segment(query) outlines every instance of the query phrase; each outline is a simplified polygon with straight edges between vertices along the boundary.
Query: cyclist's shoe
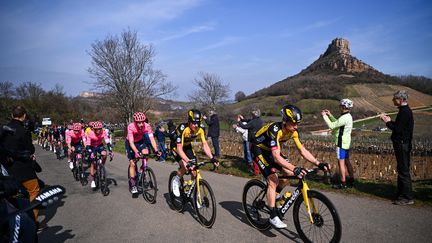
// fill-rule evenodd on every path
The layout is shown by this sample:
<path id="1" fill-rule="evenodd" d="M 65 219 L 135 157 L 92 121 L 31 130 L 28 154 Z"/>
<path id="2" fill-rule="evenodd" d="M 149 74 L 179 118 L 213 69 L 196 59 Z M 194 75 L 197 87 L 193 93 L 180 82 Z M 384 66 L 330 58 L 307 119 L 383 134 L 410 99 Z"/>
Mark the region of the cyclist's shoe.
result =
<path id="1" fill-rule="evenodd" d="M 274 227 L 279 229 L 286 228 L 287 226 L 286 224 L 282 222 L 278 216 L 273 217 L 275 218 L 270 218 L 269 220 L 270 222 Z"/>
<path id="2" fill-rule="evenodd" d="M 412 200 L 401 198 L 403 199 L 400 199 L 393 201 L 393 204 L 402 206 L 409 205 L 413 205 L 414 203 L 414 201 Z"/>
<path id="3" fill-rule="evenodd" d="M 180 189 L 179 191 L 180 183 L 180 178 L 177 176 L 175 176 L 172 181 L 172 188 L 173 194 L 177 197 L 181 196 L 180 195 Z"/>
<path id="4" fill-rule="evenodd" d="M 92 180 L 91 183 L 91 187 L 92 189 L 96 188 L 96 185 L 94 180 Z"/>
<path id="5" fill-rule="evenodd" d="M 74 166 L 72 161 L 69 161 L 69 167 L 71 170 L 75 167 Z"/>
<path id="6" fill-rule="evenodd" d="M 133 194 L 137 194 L 138 192 L 138 190 L 136 186 L 132 186 L 130 192 Z"/>
<path id="7" fill-rule="evenodd" d="M 332 186 L 334 189 L 347 189 L 348 188 L 346 184 L 344 183 L 340 183 L 342 184 L 336 184 Z"/>

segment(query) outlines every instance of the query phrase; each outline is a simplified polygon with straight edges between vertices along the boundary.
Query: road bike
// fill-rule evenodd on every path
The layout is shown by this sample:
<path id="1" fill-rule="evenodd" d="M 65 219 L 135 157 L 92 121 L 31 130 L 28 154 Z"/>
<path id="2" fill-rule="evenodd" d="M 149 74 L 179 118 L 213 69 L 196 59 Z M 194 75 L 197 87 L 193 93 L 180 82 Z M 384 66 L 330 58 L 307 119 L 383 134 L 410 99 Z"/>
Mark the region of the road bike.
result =
<path id="1" fill-rule="evenodd" d="M 339 242 L 341 238 L 342 230 L 341 222 L 339 216 L 335 207 L 329 199 L 323 194 L 317 191 L 310 190 L 305 178 L 317 173 L 318 169 L 308 170 L 308 174 L 301 179 L 294 176 L 279 176 L 279 179 L 299 179 L 298 187 L 291 193 L 291 197 L 286 200 L 278 210 L 278 215 L 283 221 L 283 217 L 290 207 L 294 205 L 293 212 L 293 218 L 295 227 L 301 239 L 305 242 Z M 267 182 L 256 179 L 252 179 L 245 184 L 242 197 L 242 203 L 244 211 L 248 220 L 252 226 L 262 231 L 269 229 L 271 225 L 269 221 L 270 215 L 270 210 L 266 202 Z"/>
<path id="2" fill-rule="evenodd" d="M 158 190 L 157 187 L 157 183 L 155 175 L 152 169 L 148 165 L 146 156 L 142 156 L 134 159 L 135 164 L 136 178 L 136 184 L 139 192 L 141 192 L 144 199 L 153 205 L 156 201 L 157 193 Z M 128 181 L 130 181 L 130 174 L 129 170 L 130 166 L 129 164 L 128 171 Z M 141 159 L 141 165 L 142 166 L 138 167 L 138 163 Z M 129 189 L 132 187 L 129 185 Z"/>
<path id="3" fill-rule="evenodd" d="M 85 175 L 84 169 L 83 166 L 83 152 L 81 148 L 79 151 L 76 151 L 72 152 L 71 156 L 73 165 L 74 166 L 72 170 L 73 176 L 76 181 L 80 181 L 81 185 L 84 186 L 88 184 L 88 181 Z"/>
<path id="4" fill-rule="evenodd" d="M 100 188 L 102 195 L 106 196 L 110 194 L 110 190 L 108 186 L 108 182 L 107 178 L 106 171 L 102 158 L 102 156 L 100 153 L 96 153 L 96 155 L 95 159 L 93 159 L 92 163 L 94 163 L 95 167 L 95 171 L 94 178 L 96 186 L 95 190 L 99 189 Z M 111 152 L 109 155 L 110 159 L 111 162 L 113 158 L 112 153 Z"/>
<path id="5" fill-rule="evenodd" d="M 176 211 L 181 212 L 185 210 L 185 206 L 189 201 L 195 210 L 199 221 L 202 225 L 208 228 L 211 228 L 215 221 L 216 217 L 216 200 L 212 189 L 207 181 L 203 179 L 200 173 L 200 167 L 211 162 L 198 162 L 194 159 L 189 161 L 186 167 L 187 171 L 186 175 L 196 172 L 196 177 L 193 179 L 184 181 L 183 176 L 180 180 L 180 196 L 176 197 L 172 190 L 172 180 L 177 175 L 177 171 L 171 172 L 168 185 L 171 204 Z"/>

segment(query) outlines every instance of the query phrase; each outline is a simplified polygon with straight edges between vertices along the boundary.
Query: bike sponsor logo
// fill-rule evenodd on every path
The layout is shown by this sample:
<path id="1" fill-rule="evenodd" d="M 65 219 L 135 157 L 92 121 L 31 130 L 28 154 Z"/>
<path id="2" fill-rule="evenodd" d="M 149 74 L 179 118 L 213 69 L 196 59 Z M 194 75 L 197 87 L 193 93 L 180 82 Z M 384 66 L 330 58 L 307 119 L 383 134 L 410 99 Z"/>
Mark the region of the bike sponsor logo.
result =
<path id="1" fill-rule="evenodd" d="M 63 192 L 63 190 L 59 188 L 55 188 L 53 189 L 52 189 L 48 191 L 43 193 L 35 198 L 37 200 L 40 202 L 43 202 L 41 201 L 52 196 Z"/>
<path id="2" fill-rule="evenodd" d="M 300 193 L 300 190 L 295 190 L 292 195 L 291 197 L 282 209 L 281 211 L 283 214 L 288 210 L 292 203 L 293 203 Z"/>
<path id="3" fill-rule="evenodd" d="M 190 197 L 190 195 L 192 192 L 195 185 L 195 180 L 192 185 L 191 185 L 189 190 L 187 194 L 187 197 Z"/>
<path id="4" fill-rule="evenodd" d="M 276 146 L 276 143 L 273 139 L 270 143 L 270 145 L 271 147 Z"/>
<path id="5" fill-rule="evenodd" d="M 259 136 L 261 137 L 256 138 L 257 142 L 260 143 L 264 141 L 265 139 L 265 137 L 263 136 Z"/>
<path id="6" fill-rule="evenodd" d="M 20 219 L 21 221 L 21 217 L 18 213 L 15 217 L 15 222 L 13 234 L 13 238 L 11 242 L 16 243 L 20 242 L 19 239 L 19 233 L 21 226 Z"/>
<path id="7" fill-rule="evenodd" d="M 265 166 L 261 160 L 258 160 L 258 163 L 262 170 L 263 169 L 264 171 L 265 167 Z"/>

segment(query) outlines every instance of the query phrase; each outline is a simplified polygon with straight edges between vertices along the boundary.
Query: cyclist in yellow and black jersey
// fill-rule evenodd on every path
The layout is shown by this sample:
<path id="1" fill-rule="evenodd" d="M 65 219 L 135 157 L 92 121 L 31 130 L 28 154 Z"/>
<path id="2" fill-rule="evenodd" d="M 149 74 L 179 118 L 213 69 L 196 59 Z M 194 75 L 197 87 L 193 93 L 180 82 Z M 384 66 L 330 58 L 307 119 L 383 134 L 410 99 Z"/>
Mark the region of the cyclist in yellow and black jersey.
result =
<path id="1" fill-rule="evenodd" d="M 201 142 L 203 146 L 203 151 L 211 161 L 216 165 L 218 165 L 217 159 L 212 155 L 211 150 L 205 138 L 205 134 L 204 129 L 200 125 L 202 120 L 202 116 L 201 111 L 194 109 L 188 111 L 188 122 L 180 124 L 177 128 L 175 138 L 173 141 L 175 141 L 175 146 L 173 146 L 173 152 L 175 160 L 179 163 L 180 168 L 177 173 L 177 175 L 172 181 L 172 185 L 173 192 L 176 197 L 180 196 L 179 185 L 180 187 L 180 178 L 187 172 L 186 166 L 188 162 L 192 159 L 196 159 L 195 153 L 192 147 L 192 141 L 198 138 Z M 194 173 L 192 173 L 192 177 L 195 177 Z"/>
<path id="2" fill-rule="evenodd" d="M 302 157 L 324 170 L 330 169 L 328 163 L 321 163 L 303 146 L 299 139 L 297 128 L 302 116 L 300 109 L 292 105 L 286 105 L 281 109 L 282 122 L 275 122 L 266 125 L 256 132 L 252 146 L 253 157 L 259 166 L 261 172 L 266 179 L 268 184 L 267 193 L 267 203 L 271 211 L 270 216 L 270 223 L 277 228 L 284 228 L 288 226 L 283 223 L 277 215 L 277 211 L 275 208 L 276 191 L 279 194 L 288 183 L 287 179 L 279 182 L 277 171 L 281 171 L 285 175 L 290 176 L 294 175 L 301 178 L 306 174 L 305 170 L 290 163 L 287 159 L 281 152 L 281 144 L 289 140 L 293 140 L 297 149 Z"/>

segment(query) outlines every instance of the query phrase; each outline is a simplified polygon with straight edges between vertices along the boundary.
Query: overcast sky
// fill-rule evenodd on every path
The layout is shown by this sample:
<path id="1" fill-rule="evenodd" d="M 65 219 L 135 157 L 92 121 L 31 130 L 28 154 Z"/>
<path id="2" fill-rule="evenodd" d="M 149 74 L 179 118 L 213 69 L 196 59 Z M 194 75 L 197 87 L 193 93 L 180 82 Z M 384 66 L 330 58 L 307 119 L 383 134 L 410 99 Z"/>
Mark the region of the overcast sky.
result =
<path id="1" fill-rule="evenodd" d="M 194 86 L 190 83 L 201 72 L 217 74 L 226 83 L 230 83 L 231 97 L 239 90 L 248 94 L 288 77 L 296 74 L 313 62 L 325 51 L 329 43 L 336 37 L 346 38 L 350 43 L 351 54 L 384 73 L 394 75 L 405 75 L 410 74 L 432 77 L 432 0 L 399 0 L 326 1 L 288 0 L 272 1 L 188 0 L 121 1 L 115 0 L 92 1 L 74 0 L 69 1 L 39 0 L 2 0 L 0 4 L 0 81 L 10 81 L 14 83 L 29 81 L 41 83 L 46 90 L 53 88 L 56 83 L 61 84 L 68 95 L 74 96 L 83 91 L 92 90 L 91 79 L 86 71 L 90 64 L 90 57 L 86 52 L 96 40 L 102 40 L 109 35 L 118 35 L 128 28 L 137 31 L 142 44 L 152 44 L 156 50 L 155 67 L 167 75 L 167 80 L 179 87 L 176 96 L 167 98 L 184 100 Z"/>

